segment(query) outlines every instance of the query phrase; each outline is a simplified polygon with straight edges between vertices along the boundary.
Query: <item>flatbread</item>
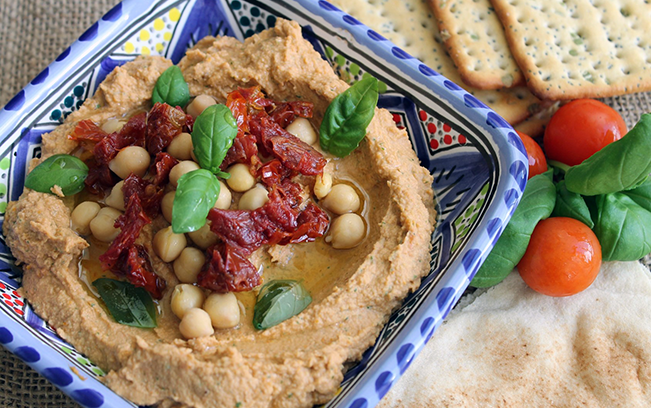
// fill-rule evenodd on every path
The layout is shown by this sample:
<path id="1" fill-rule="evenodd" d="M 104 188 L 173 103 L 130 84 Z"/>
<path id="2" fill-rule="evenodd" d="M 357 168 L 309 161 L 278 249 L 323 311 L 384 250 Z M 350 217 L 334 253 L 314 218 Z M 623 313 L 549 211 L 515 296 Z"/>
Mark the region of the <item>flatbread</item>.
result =
<path id="1" fill-rule="evenodd" d="M 480 90 L 464 85 L 463 81 L 450 58 L 446 53 L 434 16 L 428 5 L 426 0 L 330 0 L 331 3 L 353 16 L 404 50 L 449 79 L 463 87 L 493 109 L 512 125 L 525 119 L 540 107 L 540 102 L 526 87 L 519 87 L 506 90 Z"/>
<path id="2" fill-rule="evenodd" d="M 651 90 L 651 4 L 646 0 L 491 0 L 505 30 L 511 51 L 526 78 L 528 86 L 539 98 L 556 100 L 582 98 L 595 98 Z"/>
<path id="3" fill-rule="evenodd" d="M 579 294 L 565 298 L 555 298 L 537 294 L 526 286 L 517 273 L 512 273 L 505 281 L 481 294 L 468 307 L 454 309 L 450 317 L 438 330 L 411 366 L 377 407 L 466 407 L 651 407 L 651 272 L 638 262 L 604 263 L 598 277 L 591 287 Z"/>
<path id="4" fill-rule="evenodd" d="M 489 0 L 428 0 L 437 18 L 438 26 L 448 54 L 454 62 L 463 81 L 467 84 L 480 89 L 498 89 L 524 85 L 524 78 L 511 53 L 500 21 L 497 17 Z"/>

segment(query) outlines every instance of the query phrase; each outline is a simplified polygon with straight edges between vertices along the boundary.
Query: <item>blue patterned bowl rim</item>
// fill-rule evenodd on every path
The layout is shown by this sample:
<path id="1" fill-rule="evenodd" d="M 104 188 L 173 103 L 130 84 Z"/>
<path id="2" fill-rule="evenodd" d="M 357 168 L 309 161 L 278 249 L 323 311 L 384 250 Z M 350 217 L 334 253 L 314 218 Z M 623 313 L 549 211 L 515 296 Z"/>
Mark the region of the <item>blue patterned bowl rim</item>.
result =
<path id="1" fill-rule="evenodd" d="M 378 348 L 327 406 L 332 407 L 373 407 L 403 373 L 462 294 L 506 225 L 524 190 L 528 169 L 524 147 L 510 125 L 479 100 L 353 18 L 325 1 L 307 0 L 249 0 L 244 2 L 290 17 L 311 30 L 319 38 L 325 38 L 355 52 L 368 72 L 390 83 L 398 83 L 410 91 L 409 98 L 425 105 L 435 96 L 441 101 L 438 114 L 452 117 L 456 126 L 465 131 L 483 135 L 491 173 L 493 201 L 483 211 L 472 232 L 458 252 L 429 282 L 430 288 L 425 294 L 421 289 L 404 302 L 411 304 L 400 330 L 396 331 Z M 116 48 L 114 40 L 123 42 L 135 33 L 139 23 L 156 13 L 176 6 L 197 7 L 210 5 L 217 0 L 162 0 L 154 1 L 124 0 L 107 13 L 0 110 L 0 158 L 9 153 L 36 118 L 35 108 L 54 94 L 62 95 L 81 78 L 83 68 L 97 65 Z M 70 361 L 63 356 L 52 352 L 48 338 L 37 336 L 22 323 L 3 309 L 0 315 L 0 343 L 20 357 L 81 404 L 88 407 L 118 407 L 135 406 L 109 390 L 96 379 L 70 374 Z"/>

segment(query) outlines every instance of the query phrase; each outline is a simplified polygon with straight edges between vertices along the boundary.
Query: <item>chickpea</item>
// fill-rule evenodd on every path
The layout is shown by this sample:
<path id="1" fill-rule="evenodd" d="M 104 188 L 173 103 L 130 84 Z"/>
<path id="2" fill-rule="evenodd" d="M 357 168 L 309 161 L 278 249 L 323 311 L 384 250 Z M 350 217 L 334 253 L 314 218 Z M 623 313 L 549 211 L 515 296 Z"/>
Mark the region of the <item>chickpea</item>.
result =
<path id="1" fill-rule="evenodd" d="M 223 209 L 229 209 L 231 204 L 232 199 L 232 195 L 227 185 L 220 180 L 219 182 L 220 186 L 220 192 L 218 197 L 215 203 L 214 208 Z"/>
<path id="2" fill-rule="evenodd" d="M 199 337 L 214 335 L 214 330 L 211 323 L 210 316 L 203 309 L 197 308 L 193 308 L 186 312 L 179 325 L 179 330 L 186 339 L 191 339 Z"/>
<path id="3" fill-rule="evenodd" d="M 248 165 L 242 163 L 238 163 L 228 168 L 227 172 L 230 173 L 230 177 L 227 181 L 228 186 L 233 190 L 237 192 L 243 192 L 247 191 L 252 188 L 255 184 L 255 178 L 251 174 Z"/>
<path id="4" fill-rule="evenodd" d="M 96 217 L 100 210 L 100 206 L 98 203 L 90 201 L 86 201 L 79 204 L 71 213 L 71 226 L 73 230 L 82 235 L 88 235 L 90 232 L 90 222 Z"/>
<path id="5" fill-rule="evenodd" d="M 258 185 L 243 194 L 240 199 L 238 203 L 238 209 L 243 210 L 254 210 L 263 206 L 268 200 L 268 192 L 265 188 L 260 185 Z"/>
<path id="6" fill-rule="evenodd" d="M 186 112 L 195 118 L 195 119 L 208 107 L 216 104 L 216 100 L 212 96 L 203 94 L 195 97 L 193 101 L 188 104 L 186 108 Z"/>
<path id="7" fill-rule="evenodd" d="M 347 213 L 336 218 L 331 224 L 329 236 L 326 238 L 326 242 L 330 242 L 333 248 L 338 249 L 347 249 L 355 247 L 364 239 L 366 231 L 365 225 L 363 219 L 358 215 L 354 213 Z"/>
<path id="8" fill-rule="evenodd" d="M 203 292 L 199 287 L 189 284 L 180 284 L 175 287 L 171 297 L 171 311 L 181 320 L 189 310 L 195 308 L 201 308 L 204 302 L 205 296 Z"/>
<path id="9" fill-rule="evenodd" d="M 108 133 L 112 133 L 119 132 L 126 123 L 127 122 L 123 120 L 113 119 L 109 119 L 101 125 L 101 129 L 105 132 Z"/>
<path id="10" fill-rule="evenodd" d="M 331 190 L 322 202 L 323 207 L 338 215 L 357 211 L 360 206 L 360 200 L 358 195 L 354 188 L 346 184 L 338 184 L 333 186 Z"/>
<path id="11" fill-rule="evenodd" d="M 317 198 L 320 200 L 327 196 L 330 192 L 332 188 L 333 181 L 332 179 L 332 175 L 324 172 L 323 174 L 317 175 L 315 179 L 314 192 Z"/>
<path id="12" fill-rule="evenodd" d="M 111 193 L 107 196 L 105 200 L 105 204 L 118 210 L 125 211 L 124 196 L 122 189 L 124 181 L 120 181 L 112 188 Z"/>
<path id="13" fill-rule="evenodd" d="M 172 227 L 169 226 L 157 232 L 154 237 L 152 242 L 155 253 L 165 262 L 171 262 L 175 260 L 186 246 L 187 242 L 184 234 L 177 234 L 172 231 Z"/>
<path id="14" fill-rule="evenodd" d="M 173 263 L 174 272 L 179 280 L 184 283 L 194 283 L 197 281 L 197 277 L 206 261 L 206 258 L 202 250 L 192 247 L 185 247 L 177 259 Z"/>
<path id="15" fill-rule="evenodd" d="M 217 235 L 213 233 L 210 229 L 210 225 L 207 223 L 198 230 L 187 233 L 195 245 L 204 250 L 217 243 L 218 239 Z"/>
<path id="16" fill-rule="evenodd" d="M 192 158 L 192 153 L 193 147 L 191 135 L 188 133 L 183 132 L 174 138 L 171 142 L 167 148 L 167 152 L 172 156 L 179 160 L 188 160 Z"/>
<path id="17" fill-rule="evenodd" d="M 231 328 L 237 326 L 240 322 L 240 308 L 236 296 L 231 292 L 226 293 L 214 293 L 210 294 L 204 303 L 203 308 L 209 315 L 214 328 L 221 329 Z"/>
<path id="18" fill-rule="evenodd" d="M 180 162 L 172 168 L 169 174 L 170 183 L 175 187 L 177 187 L 178 181 L 181 176 L 187 173 L 201 168 L 199 165 L 193 161 L 189 160 L 185 160 Z"/>
<path id="19" fill-rule="evenodd" d="M 111 242 L 116 238 L 120 231 L 120 229 L 114 227 L 115 222 L 122 213 L 116 209 L 109 207 L 105 207 L 100 209 L 95 218 L 92 219 L 89 224 L 90 230 L 95 238 L 104 242 Z"/>
<path id="20" fill-rule="evenodd" d="M 175 197 L 175 191 L 171 191 L 164 195 L 161 202 L 161 210 L 164 217 L 171 225 L 172 219 L 173 202 Z"/>
<path id="21" fill-rule="evenodd" d="M 114 159 L 109 162 L 109 168 L 122 179 L 127 178 L 132 173 L 142 177 L 146 172 L 150 164 L 150 156 L 147 150 L 138 146 L 129 146 L 119 151 Z"/>
<path id="22" fill-rule="evenodd" d="M 318 137 L 315 130 L 309 121 L 305 118 L 297 117 L 291 124 L 287 126 L 286 130 L 304 142 L 309 145 L 313 145 L 317 141 Z"/>

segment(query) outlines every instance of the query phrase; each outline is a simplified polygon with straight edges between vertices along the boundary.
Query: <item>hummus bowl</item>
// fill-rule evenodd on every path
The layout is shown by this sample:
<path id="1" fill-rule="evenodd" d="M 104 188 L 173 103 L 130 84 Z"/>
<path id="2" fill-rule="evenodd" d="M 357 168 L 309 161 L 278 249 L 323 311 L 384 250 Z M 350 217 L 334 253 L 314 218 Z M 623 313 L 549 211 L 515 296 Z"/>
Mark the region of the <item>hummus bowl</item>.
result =
<path id="1" fill-rule="evenodd" d="M 0 212 L 4 213 L 8 202 L 20 197 L 30 160 L 40 155 L 42 135 L 51 131 L 92 96 L 109 73 L 141 54 L 160 55 L 178 63 L 188 49 L 205 36 L 233 36 L 242 40 L 275 25 L 279 17 L 300 23 L 303 36 L 344 81 L 352 83 L 370 75 L 380 80 L 378 106 L 389 111 L 396 125 L 406 130 L 420 163 L 431 172 L 439 217 L 431 242 L 430 272 L 392 315 L 381 331 L 374 345 L 364 352 L 360 361 L 350 362 L 338 392 L 326 407 L 373 407 L 404 372 L 461 295 L 499 236 L 518 202 L 527 179 L 526 155 L 519 138 L 507 123 L 474 97 L 346 14 L 324 1 L 162 0 L 149 2 L 126 0 L 111 10 L 88 30 L 0 111 L 0 194 Z M 135 405 L 112 392 L 99 380 L 105 373 L 57 335 L 56 330 L 37 316 L 20 294 L 22 274 L 3 239 L 0 249 L 0 291 L 3 297 L 0 308 L 0 343 L 33 367 L 84 407 L 127 407 Z"/>

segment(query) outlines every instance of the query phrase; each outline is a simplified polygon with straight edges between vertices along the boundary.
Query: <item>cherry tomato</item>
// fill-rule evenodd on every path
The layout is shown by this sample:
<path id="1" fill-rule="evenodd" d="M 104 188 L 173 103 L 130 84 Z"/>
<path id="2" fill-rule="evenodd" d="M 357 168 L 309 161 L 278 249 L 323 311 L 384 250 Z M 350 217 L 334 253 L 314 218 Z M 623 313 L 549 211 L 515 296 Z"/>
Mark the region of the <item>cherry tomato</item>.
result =
<path id="1" fill-rule="evenodd" d="M 531 239 L 524 256 L 519 263 L 517 267 L 522 278 L 529 287 L 538 292 L 546 295 L 559 297 L 575 294 L 587 288 L 595 279 L 599 271 L 602 258 L 601 247 L 597 238 L 591 229 L 580 221 L 571 218 L 561 217 L 552 217 L 539 222 L 532 234 Z"/>
<path id="2" fill-rule="evenodd" d="M 547 162 L 541 147 L 529 136 L 523 133 L 516 131 L 516 132 L 520 137 L 523 143 L 526 150 L 528 156 L 529 172 L 528 179 L 538 174 L 544 173 L 547 169 Z"/>
<path id="3" fill-rule="evenodd" d="M 545 131 L 543 143 L 548 159 L 558 161 L 571 166 L 579 164 L 606 145 L 623 137 L 627 131 L 626 124 L 620 115 L 610 107 L 599 101 L 590 99 L 577 99 L 563 106 L 553 115 Z"/>

